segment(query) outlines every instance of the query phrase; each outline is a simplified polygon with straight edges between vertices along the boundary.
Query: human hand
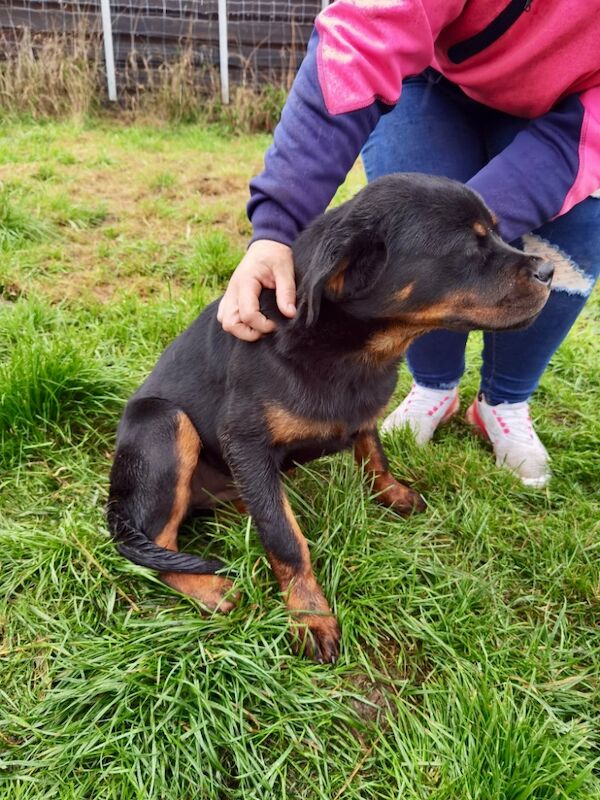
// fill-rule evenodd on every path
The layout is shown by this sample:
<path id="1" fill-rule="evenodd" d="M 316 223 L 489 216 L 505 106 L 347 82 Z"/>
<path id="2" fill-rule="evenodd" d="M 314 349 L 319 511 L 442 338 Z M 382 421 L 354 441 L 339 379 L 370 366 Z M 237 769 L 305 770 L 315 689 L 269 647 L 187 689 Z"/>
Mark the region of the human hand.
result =
<path id="1" fill-rule="evenodd" d="M 263 288 L 275 289 L 278 309 L 285 316 L 291 318 L 296 314 L 295 299 L 295 284 L 292 251 L 289 246 L 270 240 L 257 240 L 251 244 L 242 260 L 231 277 L 224 296 L 219 305 L 217 318 L 225 331 L 245 341 L 255 341 L 265 334 L 275 330 L 276 325 L 259 311 L 259 297 Z"/>

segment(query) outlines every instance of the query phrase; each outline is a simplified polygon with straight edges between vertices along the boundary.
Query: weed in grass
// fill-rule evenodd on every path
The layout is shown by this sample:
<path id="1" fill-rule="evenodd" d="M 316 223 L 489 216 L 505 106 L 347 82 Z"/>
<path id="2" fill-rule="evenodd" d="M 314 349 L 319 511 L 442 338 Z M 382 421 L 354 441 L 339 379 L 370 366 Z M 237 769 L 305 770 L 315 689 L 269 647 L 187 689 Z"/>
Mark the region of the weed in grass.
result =
<path id="1" fill-rule="evenodd" d="M 174 188 L 177 184 L 177 178 L 172 172 L 163 171 L 155 175 L 150 181 L 149 186 L 151 190 L 160 192 Z"/>
<path id="2" fill-rule="evenodd" d="M 34 217 L 22 210 L 7 190 L 1 190 L 0 195 L 0 251 L 12 249 L 23 246 L 26 242 L 36 242 L 42 240 L 50 235 L 51 230 L 48 224 Z"/>
<path id="3" fill-rule="evenodd" d="M 66 226 L 78 231 L 96 227 L 102 224 L 109 217 L 108 210 L 102 205 L 91 207 L 76 203 L 72 203 L 66 195 L 59 194 L 50 199 L 48 205 L 53 220 L 57 225 Z"/>
<path id="4" fill-rule="evenodd" d="M 113 241 L 119 238 L 121 232 L 117 228 L 113 227 L 105 227 L 103 231 L 103 235 L 107 240 Z"/>
<path id="5" fill-rule="evenodd" d="M 239 248 L 232 246 L 230 239 L 224 234 L 219 231 L 214 231 L 201 236 L 195 241 L 193 257 L 189 269 L 194 272 L 201 281 L 216 281 L 222 283 L 228 280 L 233 270 L 242 258 L 243 253 Z"/>
<path id="6" fill-rule="evenodd" d="M 39 168 L 36 173 L 32 176 L 37 180 L 45 182 L 53 180 L 56 176 L 56 172 L 53 167 L 46 164 L 42 164 Z"/>
<path id="7" fill-rule="evenodd" d="M 143 199 L 140 203 L 140 208 L 144 215 L 148 221 L 158 220 L 163 221 L 168 221 L 176 219 L 178 215 L 178 209 L 171 201 L 164 196 Z"/>
<path id="8" fill-rule="evenodd" d="M 0 366 L 0 385 L 2 389 L 2 402 L 0 406 L 0 454 L 10 460 L 41 448 L 51 447 L 50 442 L 74 441 L 85 431 L 96 431 L 102 419 L 111 418 L 111 410 L 117 407 L 120 398 L 119 385 L 114 367 L 109 372 L 92 349 L 86 349 L 81 340 L 69 326 L 61 326 L 50 333 L 44 334 L 33 328 L 34 315 L 28 319 L 29 328 L 18 328 L 9 323 L 4 328 L 3 337 L 6 341 L 12 338 L 13 342 L 7 352 L 7 357 Z"/>
<path id="9" fill-rule="evenodd" d="M 3 301 L 8 302 L 14 302 L 22 296 L 22 291 L 19 285 L 15 283 L 6 282 L 8 283 L 0 283 L 0 297 Z"/>
<path id="10" fill-rule="evenodd" d="M 109 167 L 116 166 L 118 162 L 112 157 L 106 153 L 102 153 L 95 156 L 91 162 L 91 166 L 96 167 Z"/>
<path id="11" fill-rule="evenodd" d="M 58 164 L 65 166 L 72 166 L 77 164 L 77 160 L 75 156 L 71 153 L 67 152 L 58 152 L 55 157 Z"/>

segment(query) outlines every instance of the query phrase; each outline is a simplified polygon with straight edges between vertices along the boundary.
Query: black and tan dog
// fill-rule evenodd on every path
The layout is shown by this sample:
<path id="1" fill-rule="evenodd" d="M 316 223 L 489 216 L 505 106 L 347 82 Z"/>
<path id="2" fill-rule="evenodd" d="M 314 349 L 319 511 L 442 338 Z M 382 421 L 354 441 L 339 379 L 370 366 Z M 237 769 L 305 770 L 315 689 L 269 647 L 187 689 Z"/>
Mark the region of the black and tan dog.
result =
<path id="1" fill-rule="evenodd" d="M 409 343 L 418 335 L 436 328 L 504 330 L 529 323 L 547 300 L 552 272 L 541 260 L 511 247 L 498 237 L 493 216 L 475 194 L 455 181 L 412 174 L 396 175 L 376 180 L 349 201 L 319 218 L 298 237 L 293 249 L 298 285 L 298 314 L 292 321 L 278 314 L 273 291 L 262 291 L 262 311 L 279 324 L 275 333 L 251 344 L 225 333 L 216 318 L 217 302 L 209 305 L 163 354 L 153 372 L 129 401 L 119 428 L 117 450 L 111 476 L 108 522 L 120 552 L 132 561 L 159 571 L 166 584 L 199 600 L 210 609 L 230 610 L 232 581 L 215 573 L 224 565 L 177 551 L 179 525 L 192 509 L 213 507 L 219 501 L 238 501 L 252 516 L 306 652 L 319 661 L 334 661 L 339 651 L 339 627 L 313 574 L 307 545 L 284 492 L 280 474 L 294 465 L 350 447 L 373 479 L 379 501 L 404 514 L 423 509 L 422 497 L 390 475 L 375 425 L 395 387 L 398 364 Z"/>

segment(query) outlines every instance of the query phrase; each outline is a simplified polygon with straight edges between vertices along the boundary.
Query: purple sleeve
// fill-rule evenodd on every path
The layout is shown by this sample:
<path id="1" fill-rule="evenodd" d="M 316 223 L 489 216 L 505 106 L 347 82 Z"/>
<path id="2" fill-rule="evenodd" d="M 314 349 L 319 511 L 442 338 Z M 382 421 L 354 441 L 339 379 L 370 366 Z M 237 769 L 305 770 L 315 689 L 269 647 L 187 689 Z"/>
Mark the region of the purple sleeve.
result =
<path id="1" fill-rule="evenodd" d="M 326 208 L 382 114 L 398 102 L 404 77 L 419 73 L 432 63 L 435 41 L 441 29 L 460 14 L 466 0 L 371 0 L 367 3 L 356 0 L 336 0 L 317 16 L 306 57 L 297 76 L 275 132 L 273 144 L 266 155 L 264 172 L 252 180 L 248 213 L 254 228 L 254 239 L 267 238 L 290 244 L 301 229 Z"/>
<path id="2" fill-rule="evenodd" d="M 509 241 L 535 229 L 566 210 L 565 201 L 576 182 L 580 167 L 580 145 L 584 115 L 584 107 L 578 95 L 573 95 L 563 101 L 548 113 L 530 123 L 526 129 L 517 134 L 513 141 L 466 184 L 478 192 L 498 217 L 500 232 Z"/>
<path id="3" fill-rule="evenodd" d="M 248 204 L 248 215 L 253 225 L 253 240 L 269 239 L 290 245 L 299 233 L 311 220 L 324 211 L 355 161 L 364 143 L 375 126 L 382 112 L 383 104 L 377 101 L 363 109 L 333 116 L 327 111 L 317 74 L 317 57 L 318 35 L 313 31 L 306 55 L 284 108 L 281 119 L 275 130 L 273 143 L 265 156 L 265 168 L 261 174 L 252 179 L 250 186 L 251 199 Z"/>

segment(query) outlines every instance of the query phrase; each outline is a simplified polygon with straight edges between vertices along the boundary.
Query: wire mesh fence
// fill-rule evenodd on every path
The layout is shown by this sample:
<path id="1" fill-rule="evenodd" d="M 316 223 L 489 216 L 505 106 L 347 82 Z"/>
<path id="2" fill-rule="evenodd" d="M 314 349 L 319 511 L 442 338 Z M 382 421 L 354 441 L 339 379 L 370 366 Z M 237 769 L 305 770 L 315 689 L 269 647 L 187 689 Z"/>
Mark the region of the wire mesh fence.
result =
<path id="1" fill-rule="evenodd" d="M 218 0 L 109 0 L 117 91 L 121 95 L 147 84 L 165 66 L 185 60 L 194 73 L 198 82 L 207 84 L 214 89 L 219 77 L 219 17 Z M 302 0 L 292 3 L 281 0 L 226 0 L 227 70 L 231 84 L 255 87 L 271 84 L 288 88 L 304 54 L 315 16 L 322 8 L 323 0 Z M 85 37 L 96 53 L 103 34 L 101 10 L 102 0 L 3 0 L 0 4 L 0 58 L 10 58 L 26 38 L 33 53 L 40 57 L 47 39 L 59 37 L 67 49 L 72 39 Z"/>

